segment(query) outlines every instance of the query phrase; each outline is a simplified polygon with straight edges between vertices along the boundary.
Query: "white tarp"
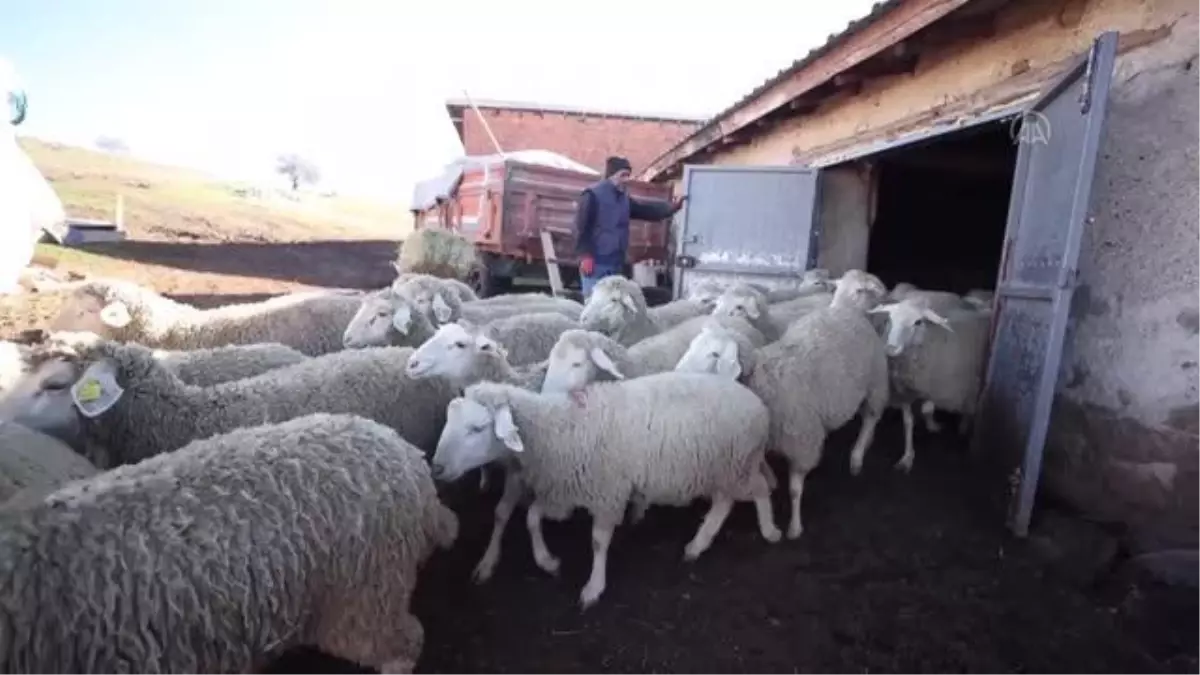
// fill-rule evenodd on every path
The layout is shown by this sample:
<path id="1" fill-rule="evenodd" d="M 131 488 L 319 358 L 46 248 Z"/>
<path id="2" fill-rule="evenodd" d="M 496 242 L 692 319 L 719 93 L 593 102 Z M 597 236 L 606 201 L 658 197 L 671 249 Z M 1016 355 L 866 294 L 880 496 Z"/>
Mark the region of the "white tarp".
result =
<path id="1" fill-rule="evenodd" d="M 0 248 L 0 294 L 17 292 L 20 274 L 32 259 L 36 243 L 42 232 L 61 225 L 65 220 L 65 214 L 60 200 L 51 187 L 17 143 L 14 121 L 20 121 L 25 109 L 25 93 L 11 62 L 0 56 L 0 110 L 0 235 L 5 243 Z"/>
<path id="2" fill-rule="evenodd" d="M 423 211 L 437 204 L 440 199 L 448 199 L 453 195 L 465 171 L 471 168 L 496 164 L 506 159 L 522 163 L 539 165 L 568 170 L 599 176 L 599 172 L 562 155 L 546 150 L 535 149 L 509 152 L 504 155 L 497 154 L 487 155 L 464 156 L 447 165 L 439 175 L 416 184 L 410 206 L 411 210 Z"/>

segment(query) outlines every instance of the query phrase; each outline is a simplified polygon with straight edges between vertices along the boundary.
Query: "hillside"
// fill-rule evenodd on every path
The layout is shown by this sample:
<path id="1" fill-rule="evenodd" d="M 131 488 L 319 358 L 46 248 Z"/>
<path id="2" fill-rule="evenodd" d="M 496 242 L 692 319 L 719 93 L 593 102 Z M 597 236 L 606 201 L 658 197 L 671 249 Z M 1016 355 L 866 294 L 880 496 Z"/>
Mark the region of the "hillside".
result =
<path id="1" fill-rule="evenodd" d="M 126 241 L 72 248 L 40 243 L 34 264 L 51 268 L 57 276 L 113 276 L 137 281 L 182 301 L 204 306 L 249 301 L 291 290 L 318 287 L 376 287 L 389 281 L 397 244 L 411 230 L 411 217 L 402 205 L 379 204 L 355 198 L 307 193 L 295 198 L 286 193 L 221 180 L 200 172 L 26 138 L 20 143 L 57 192 L 69 217 L 113 219 L 117 195 L 123 195 Z M 0 337 L 41 324 L 56 311 L 59 300 L 54 293 L 33 293 L 0 299 Z M 397 186 L 398 202 L 406 195 L 407 186 Z"/>

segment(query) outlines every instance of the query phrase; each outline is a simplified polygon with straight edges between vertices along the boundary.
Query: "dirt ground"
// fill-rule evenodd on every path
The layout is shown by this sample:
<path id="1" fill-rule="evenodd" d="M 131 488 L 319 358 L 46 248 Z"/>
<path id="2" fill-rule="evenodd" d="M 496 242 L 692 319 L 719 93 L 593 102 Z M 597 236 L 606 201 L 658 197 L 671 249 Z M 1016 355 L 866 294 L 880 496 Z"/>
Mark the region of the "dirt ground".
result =
<path id="1" fill-rule="evenodd" d="M 581 614 L 577 597 L 589 571 L 591 549 L 586 516 L 545 527 L 549 546 L 564 560 L 560 579 L 549 578 L 534 566 L 520 510 L 509 526 L 501 563 L 489 584 L 473 586 L 469 575 L 486 541 L 497 493 L 478 495 L 473 481 L 446 491 L 463 522 L 456 549 L 436 555 L 423 574 L 414 608 L 427 630 L 421 672 L 1197 672 L 1197 593 L 1157 587 L 1117 564 L 1097 580 L 1052 569 L 1029 543 L 1008 538 L 995 514 L 983 508 L 967 456 L 945 435 L 932 438 L 917 426 L 918 460 L 911 476 L 890 469 L 902 447 L 899 421 L 890 415 L 879 429 L 863 475 L 852 479 L 845 466 L 855 424 L 833 437 L 825 464 L 811 476 L 804 500 L 806 532 L 800 541 L 768 545 L 759 537 L 750 506 L 739 505 L 711 549 L 695 563 L 682 562 L 683 547 L 698 526 L 703 508 L 652 508 L 643 524 L 619 528 L 610 551 L 607 591 L 597 606 Z M 66 272 L 115 274 L 140 281 L 182 300 L 204 306 L 252 300 L 295 288 L 315 286 L 379 287 L 391 280 L 395 243 L 388 240 L 211 246 L 198 243 L 133 242 L 81 251 L 44 247 L 40 259 Z M 40 325 L 55 310 L 56 294 L 33 294 L 0 300 L 0 334 Z M 270 672 L 364 672 L 319 654 L 298 650 L 275 662 Z M 776 514 L 783 524 L 786 497 L 778 490 Z"/>
<path id="2" fill-rule="evenodd" d="M 564 562 L 558 579 L 548 577 L 534 566 L 521 513 L 510 524 L 500 565 L 488 585 L 473 586 L 469 574 L 486 542 L 496 495 L 475 495 L 469 480 L 446 496 L 463 518 L 458 547 L 432 559 L 422 577 L 414 608 L 427 630 L 420 672 L 1196 672 L 1197 594 L 1153 585 L 1118 565 L 1095 582 L 1050 570 L 1028 543 L 1011 540 L 980 502 L 968 459 L 954 442 L 917 431 L 918 459 L 912 475 L 898 474 L 890 468 L 902 449 L 899 419 L 885 419 L 861 476 L 853 479 L 846 468 L 855 425 L 835 435 L 825 464 L 812 475 L 804 500 L 806 532 L 799 541 L 768 545 L 759 537 L 750 505 L 739 505 L 711 549 L 693 564 L 681 561 L 683 548 L 702 519 L 703 504 L 689 509 L 652 508 L 641 525 L 619 528 L 610 549 L 607 592 L 593 609 L 580 613 L 577 597 L 591 566 L 587 516 L 545 527 L 549 546 Z M 295 652 L 275 664 L 272 672 L 365 672 L 317 654 Z M 777 491 L 776 514 L 786 514 L 785 497 Z"/>

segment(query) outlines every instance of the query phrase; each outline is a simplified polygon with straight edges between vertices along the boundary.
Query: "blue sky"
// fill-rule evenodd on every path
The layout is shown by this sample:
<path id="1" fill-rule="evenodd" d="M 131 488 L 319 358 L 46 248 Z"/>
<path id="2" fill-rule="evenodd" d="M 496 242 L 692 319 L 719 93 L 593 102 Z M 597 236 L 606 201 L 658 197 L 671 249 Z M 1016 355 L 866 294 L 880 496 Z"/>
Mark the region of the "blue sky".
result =
<path id="1" fill-rule="evenodd" d="M 0 54 L 13 61 L 27 88 L 30 114 L 20 133 L 89 147 L 98 135 L 120 136 L 141 157 L 200 168 L 233 178 L 270 178 L 274 155 L 288 150 L 308 155 L 320 165 L 329 188 L 407 202 L 412 184 L 462 152 L 442 104 L 465 89 L 474 97 L 705 115 L 714 114 L 870 9 L 868 0 L 780 3 L 774 0 L 744 0 L 735 6 L 676 1 L 615 0 L 585 4 L 528 0 L 461 0 L 444 4 L 375 0 L 56 0 L 52 2 L 1 1 Z"/>

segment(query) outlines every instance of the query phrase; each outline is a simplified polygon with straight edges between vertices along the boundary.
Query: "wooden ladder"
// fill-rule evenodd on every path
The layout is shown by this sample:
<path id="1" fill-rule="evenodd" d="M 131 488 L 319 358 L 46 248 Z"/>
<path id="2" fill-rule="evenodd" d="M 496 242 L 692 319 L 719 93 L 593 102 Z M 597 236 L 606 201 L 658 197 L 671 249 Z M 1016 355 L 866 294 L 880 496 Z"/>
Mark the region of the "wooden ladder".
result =
<path id="1" fill-rule="evenodd" d="M 544 228 L 540 230 L 540 239 L 544 258 L 551 287 L 553 297 L 564 297 L 565 290 L 561 276 L 561 272 L 555 252 L 552 236 L 548 230 Z"/>

